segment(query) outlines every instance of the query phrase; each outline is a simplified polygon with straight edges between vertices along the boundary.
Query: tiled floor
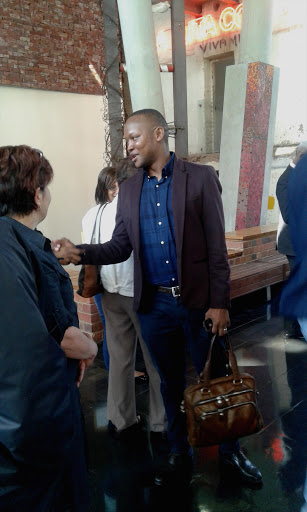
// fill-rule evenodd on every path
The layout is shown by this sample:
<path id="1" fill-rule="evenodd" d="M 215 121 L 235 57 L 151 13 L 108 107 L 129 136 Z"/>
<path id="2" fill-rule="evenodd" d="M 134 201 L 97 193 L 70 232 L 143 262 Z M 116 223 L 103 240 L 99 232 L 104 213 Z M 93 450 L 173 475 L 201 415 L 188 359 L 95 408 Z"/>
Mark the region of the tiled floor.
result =
<path id="1" fill-rule="evenodd" d="M 303 485 L 306 474 L 307 450 L 307 342 L 292 339 L 286 343 L 283 337 L 283 321 L 275 316 L 271 317 L 270 308 L 265 304 L 264 294 L 258 293 L 233 303 L 231 336 L 240 367 L 255 376 L 259 393 L 259 404 L 265 425 L 263 431 L 253 436 L 241 440 L 241 446 L 249 458 L 256 463 L 263 475 L 263 487 L 256 490 L 240 486 L 231 478 L 221 481 L 218 469 L 217 448 L 195 449 L 193 477 L 189 488 L 163 489 L 155 488 L 152 484 L 152 462 L 146 427 L 135 443 L 121 443 L 110 438 L 107 429 L 106 409 L 107 375 L 102 359 L 98 357 L 92 368 L 88 371 L 81 388 L 82 404 L 85 417 L 89 458 L 89 471 L 92 495 L 91 512 L 174 512 L 300 512 L 303 501 Z M 138 412 L 146 419 L 148 410 L 148 395 L 146 386 L 140 385 L 136 387 Z M 190 383 L 196 376 L 191 368 L 188 373 Z"/>

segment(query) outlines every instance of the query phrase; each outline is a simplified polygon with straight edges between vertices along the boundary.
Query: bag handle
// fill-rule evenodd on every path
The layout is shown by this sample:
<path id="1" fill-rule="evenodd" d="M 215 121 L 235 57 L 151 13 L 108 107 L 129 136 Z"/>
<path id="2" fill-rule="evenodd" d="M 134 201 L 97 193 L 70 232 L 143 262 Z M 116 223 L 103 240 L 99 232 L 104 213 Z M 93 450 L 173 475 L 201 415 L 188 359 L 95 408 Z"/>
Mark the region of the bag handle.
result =
<path id="1" fill-rule="evenodd" d="M 96 243 L 100 243 L 100 234 L 101 220 L 102 214 L 104 209 L 108 203 L 103 204 L 105 205 L 100 205 L 97 213 L 96 216 L 92 232 L 90 243 L 92 244 L 93 242 L 94 235 L 95 233 L 96 225 L 99 213 L 101 212 L 99 223 L 98 238 L 98 242 Z"/>
<path id="2" fill-rule="evenodd" d="M 218 337 L 216 334 L 212 336 L 209 349 L 206 360 L 205 365 L 200 375 L 200 381 L 203 382 L 203 389 L 209 389 L 209 384 L 211 371 L 211 367 L 212 351 L 214 343 Z M 232 348 L 230 340 L 229 334 L 225 334 L 225 341 L 229 354 L 229 360 L 233 375 L 233 379 L 235 383 L 238 382 L 238 384 L 241 380 L 237 363 L 237 360 Z"/>

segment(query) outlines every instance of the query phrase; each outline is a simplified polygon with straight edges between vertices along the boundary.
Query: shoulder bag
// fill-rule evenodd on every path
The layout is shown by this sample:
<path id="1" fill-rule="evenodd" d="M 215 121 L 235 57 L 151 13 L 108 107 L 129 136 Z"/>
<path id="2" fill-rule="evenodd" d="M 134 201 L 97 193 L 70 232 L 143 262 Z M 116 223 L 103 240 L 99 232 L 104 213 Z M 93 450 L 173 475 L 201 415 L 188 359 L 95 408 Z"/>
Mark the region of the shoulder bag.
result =
<path id="1" fill-rule="evenodd" d="M 215 334 L 212 338 L 206 362 L 198 383 L 187 387 L 184 392 L 184 407 L 187 419 L 188 438 L 191 445 L 197 447 L 217 445 L 226 442 L 235 440 L 241 437 L 253 434 L 261 430 L 263 426 L 262 418 L 257 406 L 255 378 L 248 374 L 239 372 L 236 358 L 231 345 L 229 335 L 224 338 L 229 354 L 229 361 L 232 374 L 210 380 L 210 375 L 212 352 L 213 345 L 217 337 Z"/>
<path id="2" fill-rule="evenodd" d="M 90 265 L 84 264 L 81 268 L 78 278 L 78 288 L 77 293 L 84 298 L 89 298 L 95 296 L 103 291 L 103 286 L 101 281 L 101 277 L 100 273 L 101 267 L 100 265 Z M 95 220 L 90 243 L 95 243 L 95 234 L 96 226 L 98 217 L 100 213 L 98 232 L 98 240 L 96 243 L 100 243 L 100 233 L 101 219 L 103 211 L 106 205 L 101 205 L 97 213 Z"/>

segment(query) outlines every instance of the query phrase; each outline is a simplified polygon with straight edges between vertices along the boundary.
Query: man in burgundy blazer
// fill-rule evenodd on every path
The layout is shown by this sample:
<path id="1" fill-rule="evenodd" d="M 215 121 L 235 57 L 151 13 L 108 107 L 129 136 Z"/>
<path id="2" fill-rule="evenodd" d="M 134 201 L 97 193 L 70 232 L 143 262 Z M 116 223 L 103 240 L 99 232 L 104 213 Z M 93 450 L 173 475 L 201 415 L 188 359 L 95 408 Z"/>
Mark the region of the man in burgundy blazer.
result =
<path id="1" fill-rule="evenodd" d="M 203 166 L 181 160 L 174 155 L 172 191 L 172 206 L 173 210 L 179 285 L 181 299 L 186 308 L 218 308 L 228 310 L 230 303 L 230 274 L 225 239 L 221 189 L 215 170 L 210 166 Z M 116 224 L 111 243 L 100 245 L 80 245 L 85 251 L 82 262 L 96 264 L 99 257 L 99 264 L 107 264 L 111 261 L 116 263 L 127 259 L 133 249 L 134 253 L 134 307 L 136 311 L 144 309 L 143 299 L 147 296 L 142 269 L 142 257 L 140 245 L 140 200 L 144 177 L 141 171 L 121 185 L 119 194 Z M 228 315 L 221 327 L 227 329 Z"/>
<path id="2" fill-rule="evenodd" d="M 161 389 L 168 421 L 168 439 L 170 451 L 166 472 L 159 472 L 155 481 L 159 486 L 172 475 L 181 473 L 191 466 L 192 452 L 187 440 L 185 416 L 179 411 L 185 385 L 185 353 L 188 346 L 198 374 L 203 370 L 209 345 L 209 338 L 203 326 L 204 319 L 211 320 L 212 332 L 224 336 L 230 324 L 228 310 L 230 302 L 230 274 L 225 239 L 221 187 L 215 171 L 212 167 L 190 163 L 182 160 L 169 152 L 167 123 L 160 113 L 150 108 L 133 113 L 127 120 L 124 132 L 128 152 L 140 172 L 120 186 L 116 225 L 111 241 L 100 245 L 82 245 L 77 248 L 65 239 L 54 242 L 53 246 L 59 257 L 63 257 L 65 263 L 108 264 L 124 261 L 134 251 L 134 308 L 138 313 L 143 337 L 161 378 Z M 221 461 L 228 468 L 235 471 L 240 479 L 252 484 L 261 482 L 261 472 L 242 454 L 237 441 L 220 446 Z"/>

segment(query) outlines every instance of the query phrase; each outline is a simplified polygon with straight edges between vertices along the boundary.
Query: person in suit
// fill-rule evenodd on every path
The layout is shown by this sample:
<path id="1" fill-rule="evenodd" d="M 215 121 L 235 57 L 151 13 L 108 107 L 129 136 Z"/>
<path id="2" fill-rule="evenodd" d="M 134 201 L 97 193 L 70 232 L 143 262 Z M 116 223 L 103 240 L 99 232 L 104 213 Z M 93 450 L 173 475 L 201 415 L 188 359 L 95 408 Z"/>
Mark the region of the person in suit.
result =
<path id="1" fill-rule="evenodd" d="M 295 254 L 295 262 L 294 267 L 282 292 L 280 303 L 280 310 L 281 314 L 298 319 L 303 336 L 307 342 L 307 153 L 300 158 L 295 168 L 290 174 L 288 182 L 288 218 L 290 235 Z"/>
<path id="2" fill-rule="evenodd" d="M 304 154 L 299 160 L 295 168 L 290 174 L 288 182 L 288 219 L 290 236 L 295 253 L 295 264 L 281 295 L 280 308 L 280 313 L 297 319 L 304 338 L 307 343 L 307 154 Z M 306 394 L 306 361 L 304 348 L 300 353 L 300 364 L 295 370 L 294 377 L 297 390 L 292 385 L 292 400 L 298 403 L 291 409 L 296 410 L 296 418 L 291 417 L 292 421 L 296 419 L 297 432 L 292 432 L 285 439 L 291 451 L 291 456 L 286 465 L 281 468 L 281 475 L 282 483 L 288 485 L 287 490 L 293 491 L 302 484 L 303 485 L 304 503 L 300 512 L 307 512 L 307 467 L 306 444 L 304 436 L 301 436 L 302 426 L 306 419 L 305 398 Z M 293 478 L 289 477 L 289 469 L 295 469 L 296 473 Z"/>
<path id="3" fill-rule="evenodd" d="M 221 197 L 221 186 L 213 167 L 183 161 L 168 149 L 168 126 L 163 116 L 157 110 L 145 109 L 132 113 L 125 123 L 124 136 L 127 142 L 127 151 L 139 172 L 132 178 L 123 183 L 119 195 L 115 230 L 111 241 L 101 245 L 84 245 L 76 247 L 66 239 L 54 241 L 53 247 L 58 256 L 63 257 L 63 262 L 108 264 L 125 260 L 134 250 L 134 309 L 138 312 L 143 338 L 161 377 L 161 389 L 168 421 L 168 438 L 170 453 L 165 470 L 156 476 L 155 484 L 160 485 L 169 480 L 169 476 L 182 474 L 184 469 L 192 466 L 192 451 L 188 443 L 185 416 L 179 411 L 185 385 L 185 354 L 188 346 L 198 374 L 202 371 L 209 346 L 209 338 L 203 326 L 204 319 L 211 319 L 212 332 L 224 336 L 230 324 L 228 310 L 230 303 L 230 273 L 225 239 L 223 211 Z M 241 480 L 250 483 L 261 483 L 261 473 L 241 452 L 238 441 L 220 446 L 220 456 L 222 464 L 236 471 Z"/>
<path id="4" fill-rule="evenodd" d="M 280 253 L 286 255 L 289 263 L 290 271 L 293 271 L 295 260 L 295 252 L 291 241 L 288 222 L 288 183 L 290 174 L 302 156 L 307 153 L 307 141 L 303 141 L 296 147 L 295 156 L 278 180 L 276 188 L 276 195 L 279 203 L 280 213 L 277 237 L 277 248 Z M 284 339 L 295 338 L 303 338 L 297 319 L 285 318 L 284 333 Z"/>

